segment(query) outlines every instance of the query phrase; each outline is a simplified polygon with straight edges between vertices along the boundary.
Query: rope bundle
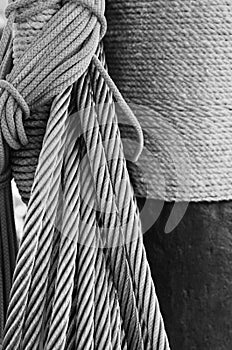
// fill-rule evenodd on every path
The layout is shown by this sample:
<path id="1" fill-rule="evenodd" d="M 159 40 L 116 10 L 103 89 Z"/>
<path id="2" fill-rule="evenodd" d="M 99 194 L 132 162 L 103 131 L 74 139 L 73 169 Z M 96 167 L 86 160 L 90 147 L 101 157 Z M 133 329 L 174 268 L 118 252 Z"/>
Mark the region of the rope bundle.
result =
<path id="1" fill-rule="evenodd" d="M 168 342 L 143 245 L 140 217 L 127 169 L 115 109 L 114 96 L 123 111 L 135 126 L 139 139 L 138 147 L 133 156 L 135 160 L 139 157 L 143 140 L 141 130 L 133 114 L 107 73 L 103 48 L 100 42 L 105 31 L 104 2 L 99 0 L 80 2 L 65 1 L 62 5 L 54 1 L 38 2 L 21 0 L 8 5 L 9 20 L 3 37 L 2 68 L 4 79 L 0 81 L 1 91 L 0 99 L 2 134 L 2 171 L 6 170 L 9 154 L 4 147 L 6 143 L 16 149 L 28 142 L 23 120 L 30 117 L 30 110 L 47 104 L 53 99 L 29 201 L 23 236 L 18 255 L 11 293 L 3 342 L 3 350 L 43 348 L 47 350 L 78 349 L 169 349 Z M 49 6 L 55 13 L 39 30 L 36 40 L 27 44 L 24 52 L 15 51 L 15 65 L 7 76 L 6 71 L 11 54 L 12 42 L 10 29 L 14 21 L 25 21 L 28 16 L 36 16 Z M 23 10 L 26 4 L 30 6 Z"/>

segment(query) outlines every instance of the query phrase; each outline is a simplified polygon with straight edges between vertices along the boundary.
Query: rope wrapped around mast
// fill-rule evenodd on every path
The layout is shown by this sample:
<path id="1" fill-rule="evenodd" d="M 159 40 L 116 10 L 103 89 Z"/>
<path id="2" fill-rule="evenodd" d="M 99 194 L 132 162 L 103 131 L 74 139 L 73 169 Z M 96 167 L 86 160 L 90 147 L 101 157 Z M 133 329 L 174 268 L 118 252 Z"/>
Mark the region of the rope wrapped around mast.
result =
<path id="1" fill-rule="evenodd" d="M 7 10 L 8 22 L 1 44 L 2 74 L 0 97 L 2 137 L 0 147 L 2 172 L 8 168 L 9 148 L 18 149 L 29 141 L 24 127 L 25 120 L 29 119 L 32 110 L 52 102 L 48 120 L 29 201 L 23 236 L 20 246 L 13 280 L 3 340 L 3 350 L 43 348 L 47 350 L 78 349 L 170 349 L 143 245 L 141 224 L 135 198 L 126 165 L 115 108 L 115 99 L 134 127 L 138 136 L 138 147 L 133 155 L 135 161 L 142 151 L 143 136 L 137 120 L 108 75 L 101 40 L 105 34 L 106 26 L 104 14 L 105 6 L 104 1 L 40 1 L 19 0 L 10 4 Z M 50 7 L 54 9 L 54 13 L 38 32 L 36 37 L 16 59 L 10 73 L 6 74 L 12 52 L 11 28 L 15 21 L 24 22 L 30 16 L 37 16 L 42 11 Z"/>

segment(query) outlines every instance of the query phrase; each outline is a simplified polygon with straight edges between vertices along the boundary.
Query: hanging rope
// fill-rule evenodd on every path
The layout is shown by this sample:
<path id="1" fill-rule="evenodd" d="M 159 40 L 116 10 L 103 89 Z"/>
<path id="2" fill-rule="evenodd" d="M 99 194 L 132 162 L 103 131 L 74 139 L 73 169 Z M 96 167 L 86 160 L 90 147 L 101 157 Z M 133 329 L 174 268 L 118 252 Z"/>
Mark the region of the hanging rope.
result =
<path id="1" fill-rule="evenodd" d="M 43 348 L 47 350 L 78 349 L 137 349 L 168 350 L 169 346 L 144 250 L 140 218 L 126 166 L 115 107 L 115 100 L 135 128 L 138 138 L 138 146 L 131 158 L 137 160 L 142 150 L 143 138 L 141 129 L 136 119 L 108 74 L 101 40 L 105 33 L 104 1 L 63 1 L 62 6 L 54 1 L 33 1 L 20 0 L 10 4 L 7 10 L 8 22 L 3 36 L 1 56 L 2 62 L 1 68 L 4 73 L 12 51 L 11 29 L 14 22 L 26 21 L 28 17 L 36 16 L 50 7 L 56 12 L 40 26 L 35 39 L 25 45 L 25 51 L 16 50 L 14 66 L 1 82 L 0 101 L 2 140 L 0 145 L 2 171 L 7 171 L 9 152 L 5 145 L 15 149 L 27 144 L 28 140 L 24 125 L 31 117 L 31 110 L 52 103 L 32 188 L 12 286 L 3 341 L 3 350 Z"/>

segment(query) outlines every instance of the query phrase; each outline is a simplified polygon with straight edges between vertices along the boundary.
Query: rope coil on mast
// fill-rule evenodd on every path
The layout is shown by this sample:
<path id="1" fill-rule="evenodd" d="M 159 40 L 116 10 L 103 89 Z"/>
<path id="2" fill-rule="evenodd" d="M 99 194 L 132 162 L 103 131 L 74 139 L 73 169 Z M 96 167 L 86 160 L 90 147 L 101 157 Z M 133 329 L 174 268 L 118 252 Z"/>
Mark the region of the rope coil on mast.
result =
<path id="1" fill-rule="evenodd" d="M 143 143 L 142 131 L 136 119 L 107 73 L 101 40 L 105 32 L 104 1 L 64 1 L 61 7 L 56 1 L 33 1 L 19 0 L 10 4 L 7 11 L 8 21 L 1 44 L 2 76 L 0 83 L 0 102 L 2 137 L 0 148 L 2 173 L 8 168 L 9 149 L 6 144 L 15 150 L 28 142 L 24 125 L 32 109 L 48 103 L 53 100 L 29 201 L 23 236 L 20 246 L 12 286 L 2 346 L 3 350 L 44 348 L 48 350 L 59 349 L 137 349 L 168 350 L 169 346 L 143 246 L 141 224 L 137 207 L 125 162 L 113 97 L 118 101 L 119 105 L 137 131 L 139 142 L 134 155 L 135 160 L 140 156 Z M 12 52 L 11 29 L 15 21 L 24 21 L 30 16 L 36 15 L 50 6 L 55 11 L 36 37 L 17 58 L 11 71 L 6 75 L 7 62 Z M 121 186 L 117 183 L 117 177 L 126 180 Z M 75 113 L 71 115 L 72 101 L 75 101 Z"/>

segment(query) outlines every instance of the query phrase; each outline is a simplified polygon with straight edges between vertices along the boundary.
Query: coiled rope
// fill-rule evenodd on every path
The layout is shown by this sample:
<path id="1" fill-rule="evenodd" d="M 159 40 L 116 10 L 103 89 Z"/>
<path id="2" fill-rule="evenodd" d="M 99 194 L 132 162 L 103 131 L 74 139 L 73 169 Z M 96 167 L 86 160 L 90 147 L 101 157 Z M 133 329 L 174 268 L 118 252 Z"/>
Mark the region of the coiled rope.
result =
<path id="1" fill-rule="evenodd" d="M 139 1 L 129 0 L 107 0 L 107 12 L 108 28 L 105 40 L 105 48 L 110 74 L 136 114 L 144 132 L 145 147 L 137 165 L 131 168 L 130 175 L 134 177 L 135 191 L 138 196 L 154 198 L 167 201 L 194 202 L 232 200 L 232 173 L 231 158 L 232 152 L 231 143 L 232 133 L 231 118 L 232 78 L 231 74 L 232 68 L 231 50 L 232 42 L 232 2 L 225 0 L 216 1 L 162 0 L 143 0 Z"/>
<path id="2" fill-rule="evenodd" d="M 0 82 L 0 96 L 2 139 L 0 146 L 2 171 L 6 171 L 9 152 L 5 145 L 17 150 L 28 142 L 24 124 L 30 117 L 30 110 L 46 105 L 53 99 L 29 201 L 24 230 L 14 274 L 2 346 L 4 350 L 43 348 L 47 350 L 78 349 L 169 349 L 168 341 L 143 246 L 141 224 L 137 207 L 126 166 L 115 109 L 114 96 L 122 110 L 133 124 L 138 136 L 138 146 L 133 155 L 134 161 L 140 156 L 143 142 L 142 132 L 136 119 L 107 73 L 103 48 L 101 41 L 106 29 L 104 14 L 104 1 L 65 1 L 61 4 L 51 1 L 33 1 L 20 0 L 10 4 L 7 10 L 8 22 L 2 40 L 2 70 L 5 74 L 12 52 L 11 28 L 14 22 L 26 21 L 28 16 L 36 16 L 50 6 L 55 12 L 47 22 L 41 26 L 35 40 L 28 44 L 23 52 L 17 54 L 13 68 Z M 76 114 L 72 115 L 74 102 Z"/>

